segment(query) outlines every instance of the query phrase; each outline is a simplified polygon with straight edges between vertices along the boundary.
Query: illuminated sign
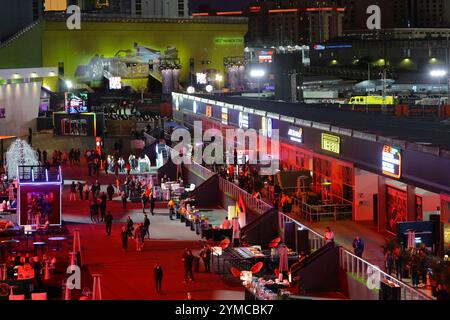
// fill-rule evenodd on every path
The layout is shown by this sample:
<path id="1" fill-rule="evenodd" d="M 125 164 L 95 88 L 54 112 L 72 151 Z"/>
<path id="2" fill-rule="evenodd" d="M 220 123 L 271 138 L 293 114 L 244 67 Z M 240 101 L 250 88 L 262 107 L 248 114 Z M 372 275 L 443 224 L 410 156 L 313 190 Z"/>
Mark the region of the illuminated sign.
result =
<path id="1" fill-rule="evenodd" d="M 259 63 L 271 63 L 273 58 L 273 51 L 269 50 L 262 50 L 258 52 L 258 59 Z"/>
<path id="2" fill-rule="evenodd" d="M 221 116 L 222 124 L 228 125 L 228 109 L 223 107 L 222 107 L 221 112 L 222 110 Z"/>
<path id="3" fill-rule="evenodd" d="M 118 90 L 122 89 L 121 78 L 122 77 L 110 77 L 109 80 L 109 87 L 111 90 L 118 89 Z"/>
<path id="4" fill-rule="evenodd" d="M 196 78 L 197 84 L 207 84 L 207 74 L 205 73 L 196 73 Z"/>
<path id="5" fill-rule="evenodd" d="M 288 132 L 289 139 L 292 141 L 299 143 L 303 143 L 303 129 L 301 128 L 290 128 Z"/>
<path id="6" fill-rule="evenodd" d="M 248 129 L 249 127 L 249 119 L 248 114 L 243 112 L 239 112 L 239 128 L 244 129 Z"/>
<path id="7" fill-rule="evenodd" d="M 267 118 L 267 137 L 271 138 L 272 136 L 272 120 L 271 118 Z"/>
<path id="8" fill-rule="evenodd" d="M 195 100 L 193 103 L 193 112 L 196 113 L 197 113 L 197 104 Z"/>
<path id="9" fill-rule="evenodd" d="M 261 127 L 262 135 L 265 137 L 267 137 L 271 138 L 272 136 L 272 120 L 271 118 L 261 117 Z"/>
<path id="10" fill-rule="evenodd" d="M 179 99 L 178 95 L 175 99 L 175 107 L 176 111 L 179 111 Z"/>
<path id="11" fill-rule="evenodd" d="M 243 44 L 244 42 L 244 41 L 243 37 L 218 37 L 214 39 L 215 44 L 218 45 L 232 45 Z"/>
<path id="12" fill-rule="evenodd" d="M 0 106 L 0 118 L 6 118 L 6 110 L 5 108 L 1 108 Z"/>
<path id="13" fill-rule="evenodd" d="M 382 173 L 395 178 L 400 178 L 401 174 L 401 153 L 400 149 L 392 147 L 388 145 L 384 145 L 382 155 Z"/>
<path id="14" fill-rule="evenodd" d="M 212 106 L 208 105 L 206 105 L 206 110 L 205 115 L 208 117 L 212 117 Z"/>
<path id="15" fill-rule="evenodd" d="M 335 153 L 339 154 L 340 152 L 340 137 L 324 133 L 322 133 L 321 140 L 321 148 L 324 150 Z"/>

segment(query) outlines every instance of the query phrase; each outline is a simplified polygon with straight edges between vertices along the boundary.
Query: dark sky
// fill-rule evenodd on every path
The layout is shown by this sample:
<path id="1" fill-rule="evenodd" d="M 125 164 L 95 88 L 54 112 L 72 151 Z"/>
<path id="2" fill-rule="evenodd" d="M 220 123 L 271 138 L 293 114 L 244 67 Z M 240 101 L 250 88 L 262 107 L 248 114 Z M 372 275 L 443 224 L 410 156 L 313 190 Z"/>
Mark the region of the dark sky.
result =
<path id="1" fill-rule="evenodd" d="M 190 0 L 190 5 L 192 12 L 197 12 L 200 5 L 205 4 L 205 5 L 209 5 L 211 9 L 216 10 L 237 10 L 241 9 L 243 5 L 253 2 L 257 2 L 254 0 Z"/>

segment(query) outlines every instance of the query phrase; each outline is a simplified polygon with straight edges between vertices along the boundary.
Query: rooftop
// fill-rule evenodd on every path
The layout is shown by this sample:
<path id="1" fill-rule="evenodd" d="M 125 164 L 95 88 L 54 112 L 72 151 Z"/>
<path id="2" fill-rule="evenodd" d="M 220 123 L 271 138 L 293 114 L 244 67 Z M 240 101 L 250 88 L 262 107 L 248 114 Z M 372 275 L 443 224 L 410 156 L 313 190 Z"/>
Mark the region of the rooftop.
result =
<path id="1" fill-rule="evenodd" d="M 446 121 L 429 121 L 406 118 L 399 118 L 387 115 L 349 111 L 329 108 L 322 104 L 317 105 L 283 102 L 259 99 L 255 99 L 233 96 L 202 95 L 198 94 L 197 96 L 208 99 L 220 101 L 229 104 L 238 105 L 284 116 L 304 120 L 305 122 L 315 122 L 319 124 L 326 124 L 322 127 L 329 130 L 335 127 L 346 129 L 369 134 L 367 140 L 378 141 L 389 139 L 395 140 L 396 143 L 403 144 L 405 148 L 418 150 L 440 156 L 450 157 L 450 122 Z M 353 137 L 359 135 L 352 132 Z M 360 138 L 365 138 L 359 134 Z M 309 124 L 314 127 L 313 123 Z"/>

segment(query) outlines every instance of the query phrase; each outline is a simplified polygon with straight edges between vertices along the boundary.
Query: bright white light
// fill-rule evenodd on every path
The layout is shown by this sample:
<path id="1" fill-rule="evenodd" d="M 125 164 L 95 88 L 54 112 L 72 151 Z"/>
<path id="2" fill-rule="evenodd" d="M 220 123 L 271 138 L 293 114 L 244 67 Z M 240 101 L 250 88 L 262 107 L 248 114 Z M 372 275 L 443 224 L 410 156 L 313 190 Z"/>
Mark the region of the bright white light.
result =
<path id="1" fill-rule="evenodd" d="M 211 93 L 213 90 L 213 86 L 211 85 L 207 85 L 205 88 L 205 90 L 209 93 Z"/>
<path id="2" fill-rule="evenodd" d="M 189 86 L 187 89 L 187 93 L 191 94 L 195 93 L 195 88 L 193 86 Z"/>
<path id="3" fill-rule="evenodd" d="M 265 71 L 261 69 L 254 69 L 250 71 L 250 76 L 254 78 L 259 78 L 264 77 L 265 73 Z"/>
<path id="4" fill-rule="evenodd" d="M 446 75 L 448 73 L 444 70 L 432 70 L 430 73 L 431 76 L 434 77 L 442 77 Z"/>
<path id="5" fill-rule="evenodd" d="M 71 81 L 70 80 L 66 80 L 65 83 L 67 88 L 70 89 L 74 86 L 73 85 Z"/>
<path id="6" fill-rule="evenodd" d="M 220 74 L 216 74 L 215 80 L 219 82 L 221 82 L 223 80 L 223 76 Z"/>

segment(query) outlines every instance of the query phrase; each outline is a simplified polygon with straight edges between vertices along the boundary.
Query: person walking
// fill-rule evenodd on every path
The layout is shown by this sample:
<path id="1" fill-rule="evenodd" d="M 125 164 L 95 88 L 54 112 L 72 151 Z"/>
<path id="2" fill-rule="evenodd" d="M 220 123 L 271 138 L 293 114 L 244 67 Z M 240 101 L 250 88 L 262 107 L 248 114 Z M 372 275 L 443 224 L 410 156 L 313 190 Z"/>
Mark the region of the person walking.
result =
<path id="1" fill-rule="evenodd" d="M 113 196 L 115 192 L 114 187 L 113 188 L 112 184 L 110 184 L 108 185 L 106 190 L 108 195 L 109 201 L 112 201 L 113 200 Z"/>
<path id="2" fill-rule="evenodd" d="M 75 201 L 76 199 L 77 184 L 76 186 L 75 181 L 72 181 L 72 183 L 70 187 L 70 192 L 69 201 Z"/>
<path id="3" fill-rule="evenodd" d="M 155 263 L 157 264 L 154 267 L 154 271 L 155 287 L 156 291 L 158 294 L 162 294 L 162 289 L 163 271 L 162 267 L 159 263 Z"/>
<path id="4" fill-rule="evenodd" d="M 200 254 L 200 255 L 202 258 L 204 264 L 205 270 L 206 273 L 210 273 L 210 268 L 211 256 L 212 252 L 209 245 L 207 244 L 205 244 L 203 249 Z"/>
<path id="5" fill-rule="evenodd" d="M 143 239 L 147 234 L 148 238 L 150 238 L 149 228 L 150 224 L 150 220 L 146 214 L 145 215 L 143 227 L 145 231 Z"/>
<path id="6" fill-rule="evenodd" d="M 141 251 L 142 249 L 143 243 L 141 243 L 141 239 L 142 233 L 141 234 L 142 228 L 142 224 L 138 224 L 136 228 L 135 227 L 135 232 L 134 236 L 136 245 L 136 251 Z"/>
<path id="7" fill-rule="evenodd" d="M 364 249 L 364 243 L 362 239 L 361 239 L 358 234 L 353 241 L 354 254 L 359 257 L 362 258 L 363 253 Z"/>
<path id="8" fill-rule="evenodd" d="M 174 199 L 170 199 L 169 203 L 168 201 L 169 212 L 169 216 L 170 220 L 174 220 L 173 218 L 174 212 L 175 214 L 175 210 L 174 208 L 175 204 L 173 200 Z"/>
<path id="9" fill-rule="evenodd" d="M 386 254 L 385 256 L 386 266 L 386 270 L 389 275 L 392 275 L 392 273 L 394 269 L 395 261 L 395 257 L 393 251 L 389 250 Z"/>
<path id="10" fill-rule="evenodd" d="M 400 248 L 395 248 L 394 251 L 395 267 L 396 277 L 400 280 L 402 280 L 403 262 L 402 253 Z"/>
<path id="11" fill-rule="evenodd" d="M 419 257 L 415 254 L 413 255 L 412 255 L 409 267 L 410 267 L 411 276 L 412 282 L 413 287 L 417 288 L 419 285 L 419 263 L 420 265 Z"/>
<path id="12" fill-rule="evenodd" d="M 121 230 L 122 246 L 122 248 L 126 251 L 127 251 L 128 239 L 128 231 L 126 227 L 124 225 Z"/>
<path id="13" fill-rule="evenodd" d="M 326 227 L 326 230 L 324 238 L 327 244 L 330 243 L 334 243 L 334 234 L 331 230 L 330 227 Z"/>
<path id="14" fill-rule="evenodd" d="M 127 221 L 126 229 L 127 231 L 128 237 L 132 237 L 132 233 L 134 229 L 134 223 L 130 216 L 128 216 Z"/>
<path id="15" fill-rule="evenodd" d="M 80 200 L 83 200 L 83 184 L 79 181 L 77 185 L 77 188 L 79 195 Z"/>
<path id="16" fill-rule="evenodd" d="M 123 190 L 121 194 L 122 199 L 122 203 L 123 209 L 126 209 L 127 207 L 127 195 L 125 190 Z"/>
<path id="17" fill-rule="evenodd" d="M 113 220 L 113 217 L 110 211 L 109 210 L 105 217 L 106 232 L 108 236 L 111 236 L 111 232 Z"/>
<path id="18" fill-rule="evenodd" d="M 89 186 L 88 182 L 86 182 L 84 186 L 83 190 L 85 194 L 85 199 L 88 200 L 89 200 L 90 187 Z"/>
<path id="19" fill-rule="evenodd" d="M 99 209 L 96 199 L 94 199 L 91 204 L 90 208 L 91 220 L 92 223 L 97 223 L 99 219 L 98 217 L 98 213 Z"/>
<path id="20" fill-rule="evenodd" d="M 150 212 L 152 216 L 154 215 L 155 201 L 154 193 L 152 190 L 150 193 Z"/>
<path id="21" fill-rule="evenodd" d="M 184 278 L 184 282 L 185 284 L 188 280 L 188 277 L 190 281 L 194 282 L 193 269 L 193 265 L 194 257 L 191 250 L 186 248 L 184 253 L 182 257 L 182 260 L 184 264 L 184 269 L 185 273 Z"/>
<path id="22" fill-rule="evenodd" d="M 100 203 L 101 221 L 103 222 L 105 218 L 107 202 L 107 197 L 105 192 L 102 192 L 100 195 Z"/>
<path id="23" fill-rule="evenodd" d="M 149 200 L 148 192 L 146 189 L 142 194 L 141 196 L 142 206 L 143 213 L 145 213 L 145 208 Z"/>

